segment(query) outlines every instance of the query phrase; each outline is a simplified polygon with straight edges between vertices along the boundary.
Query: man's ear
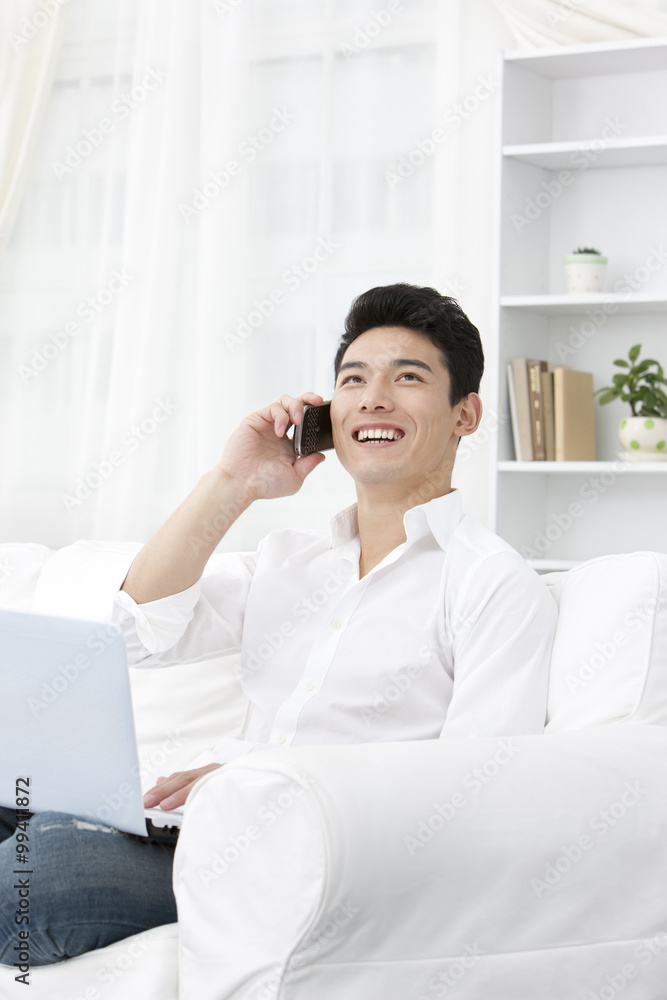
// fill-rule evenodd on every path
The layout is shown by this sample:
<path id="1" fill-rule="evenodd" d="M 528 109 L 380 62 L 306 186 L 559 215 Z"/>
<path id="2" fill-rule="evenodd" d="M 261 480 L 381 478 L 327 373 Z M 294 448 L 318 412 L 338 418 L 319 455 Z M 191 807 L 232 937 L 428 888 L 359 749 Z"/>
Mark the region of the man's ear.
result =
<path id="1" fill-rule="evenodd" d="M 456 405 L 459 409 L 457 421 L 455 426 L 454 433 L 459 436 L 459 441 L 457 447 L 461 437 L 469 435 L 475 432 L 479 425 L 482 414 L 482 401 L 477 393 L 472 392 L 466 396 Z"/>

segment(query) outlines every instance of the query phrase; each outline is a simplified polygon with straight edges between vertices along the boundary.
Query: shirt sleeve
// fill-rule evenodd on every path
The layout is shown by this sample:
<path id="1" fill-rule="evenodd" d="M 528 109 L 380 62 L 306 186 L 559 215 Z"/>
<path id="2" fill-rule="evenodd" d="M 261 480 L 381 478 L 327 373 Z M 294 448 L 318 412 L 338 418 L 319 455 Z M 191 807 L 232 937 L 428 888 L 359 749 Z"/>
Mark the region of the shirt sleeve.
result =
<path id="1" fill-rule="evenodd" d="M 114 597 L 111 621 L 124 635 L 129 665 L 136 667 L 164 667 L 186 662 L 199 662 L 222 654 L 240 650 L 246 604 L 259 553 L 231 553 L 220 556 L 216 570 L 205 574 L 188 589 L 156 601 L 139 604 L 125 591 L 119 590 Z"/>
<path id="2" fill-rule="evenodd" d="M 496 552 L 477 564 L 464 583 L 450 623 L 453 640 L 454 679 L 452 696 L 440 738 L 538 734 L 543 734 L 546 718 L 550 658 L 557 621 L 557 605 L 545 584 L 516 551 Z"/>

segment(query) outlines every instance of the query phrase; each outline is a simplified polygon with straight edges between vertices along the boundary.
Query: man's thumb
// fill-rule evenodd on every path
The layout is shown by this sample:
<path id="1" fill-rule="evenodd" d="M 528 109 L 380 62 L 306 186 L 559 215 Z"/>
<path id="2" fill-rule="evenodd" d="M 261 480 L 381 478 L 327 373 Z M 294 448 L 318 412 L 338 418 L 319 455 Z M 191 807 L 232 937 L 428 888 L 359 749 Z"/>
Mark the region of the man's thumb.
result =
<path id="1" fill-rule="evenodd" d="M 325 460 L 326 456 L 321 453 L 314 453 L 307 456 L 299 458 L 294 465 L 295 470 L 302 484 L 310 472 Z"/>

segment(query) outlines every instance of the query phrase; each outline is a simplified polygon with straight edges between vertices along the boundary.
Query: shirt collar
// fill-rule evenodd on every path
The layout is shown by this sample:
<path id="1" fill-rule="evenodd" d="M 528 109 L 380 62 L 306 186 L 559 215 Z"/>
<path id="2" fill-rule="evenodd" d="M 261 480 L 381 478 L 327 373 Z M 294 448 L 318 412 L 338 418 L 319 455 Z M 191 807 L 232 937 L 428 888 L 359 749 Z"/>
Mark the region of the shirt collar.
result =
<path id="1" fill-rule="evenodd" d="M 444 551 L 463 516 L 460 494 L 456 488 L 449 493 L 407 510 L 403 519 L 408 545 L 429 532 Z M 358 534 L 357 503 L 343 509 L 330 520 L 331 548 L 342 546 L 353 540 Z"/>

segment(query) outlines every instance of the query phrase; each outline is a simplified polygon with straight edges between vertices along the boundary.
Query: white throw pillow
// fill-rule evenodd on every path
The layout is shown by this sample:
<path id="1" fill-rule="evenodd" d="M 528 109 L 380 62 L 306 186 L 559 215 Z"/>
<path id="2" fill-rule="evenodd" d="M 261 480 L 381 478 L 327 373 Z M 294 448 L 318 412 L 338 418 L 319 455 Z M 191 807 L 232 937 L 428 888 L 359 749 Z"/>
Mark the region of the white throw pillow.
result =
<path id="1" fill-rule="evenodd" d="M 617 722 L 637 722 L 667 725 L 667 555 L 653 552 L 636 552 L 602 557 L 585 562 L 566 573 L 552 573 L 543 577 L 559 605 L 559 618 L 552 654 L 546 734 Z"/>

